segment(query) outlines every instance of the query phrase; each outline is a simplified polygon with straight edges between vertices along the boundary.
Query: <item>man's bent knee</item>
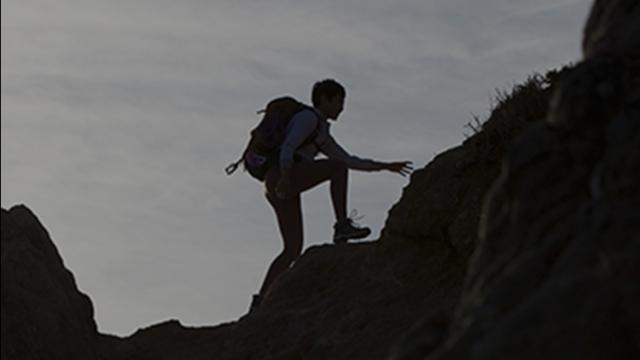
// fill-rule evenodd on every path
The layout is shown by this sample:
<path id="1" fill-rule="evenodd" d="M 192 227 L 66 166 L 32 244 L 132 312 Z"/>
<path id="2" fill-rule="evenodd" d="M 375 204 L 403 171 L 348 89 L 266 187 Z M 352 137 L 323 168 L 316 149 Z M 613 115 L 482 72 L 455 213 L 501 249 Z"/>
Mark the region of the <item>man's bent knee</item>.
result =
<path id="1" fill-rule="evenodd" d="M 329 159 L 330 165 L 334 174 L 337 173 L 344 173 L 348 171 L 348 167 L 346 163 L 344 161 L 332 159 Z"/>

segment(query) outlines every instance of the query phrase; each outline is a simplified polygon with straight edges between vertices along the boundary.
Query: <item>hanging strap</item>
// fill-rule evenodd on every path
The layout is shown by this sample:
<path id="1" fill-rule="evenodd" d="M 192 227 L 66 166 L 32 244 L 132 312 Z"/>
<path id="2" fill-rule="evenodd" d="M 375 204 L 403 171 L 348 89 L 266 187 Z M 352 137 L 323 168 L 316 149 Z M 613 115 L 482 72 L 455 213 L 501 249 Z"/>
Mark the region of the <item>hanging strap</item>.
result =
<path id="1" fill-rule="evenodd" d="M 225 168 L 226 175 L 230 175 L 234 173 L 237 169 L 240 164 L 244 162 L 244 159 L 251 145 L 251 141 L 249 141 L 241 156 L 236 162 L 232 163 Z"/>
<path id="2" fill-rule="evenodd" d="M 231 164 L 226 167 L 225 170 L 226 174 L 229 175 L 233 174 L 237 169 L 240 164 L 242 163 L 244 159 L 242 158 L 241 157 L 238 161 Z"/>

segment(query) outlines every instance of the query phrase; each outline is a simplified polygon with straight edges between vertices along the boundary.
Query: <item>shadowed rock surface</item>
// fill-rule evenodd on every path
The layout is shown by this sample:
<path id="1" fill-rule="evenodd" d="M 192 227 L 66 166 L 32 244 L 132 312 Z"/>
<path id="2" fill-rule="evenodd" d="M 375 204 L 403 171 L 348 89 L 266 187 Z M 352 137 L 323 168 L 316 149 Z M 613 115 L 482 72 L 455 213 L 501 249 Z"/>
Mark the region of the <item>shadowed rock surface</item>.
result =
<path id="1" fill-rule="evenodd" d="M 459 146 L 446 151 L 413 174 L 398 203 L 391 209 L 380 240 L 356 244 L 315 246 L 307 250 L 290 271 L 281 277 L 258 312 L 229 323 L 211 327 L 189 328 L 172 319 L 144 329 L 124 338 L 96 333 L 88 300 L 71 285 L 45 291 L 55 304 L 58 297 L 77 299 L 67 312 L 33 306 L 18 314 L 16 300 L 5 300 L 5 285 L 23 281 L 17 272 L 5 278 L 6 258 L 16 258 L 16 247 L 5 247 L 5 233 L 17 232 L 3 209 L 2 238 L 2 347 L 18 348 L 25 337 L 5 337 L 6 329 L 22 326 L 20 315 L 28 318 L 46 333 L 72 320 L 85 325 L 84 332 L 65 334 L 67 340 L 85 344 L 90 360 L 96 351 L 104 359 L 537 359 L 631 359 L 640 353 L 640 212 L 640 114 L 638 40 L 639 6 L 637 1 L 596 1 L 585 29 L 584 61 L 570 68 L 534 76 L 508 94 L 502 93 L 488 121 L 470 126 L 475 133 Z M 27 340 L 39 347 L 23 359 L 34 359 L 55 342 L 25 334 Z M 55 265 L 51 273 L 68 274 L 54 249 L 41 261 Z M 33 220 L 16 228 L 42 229 L 38 222 Z M 47 245 L 48 237 L 31 237 Z M 47 323 L 51 311 L 61 314 Z M 29 212 L 20 206 L 9 213 Z M 33 276 L 49 277 L 50 272 L 39 272 Z"/>
<path id="2" fill-rule="evenodd" d="M 96 359 L 97 330 L 93 317 L 93 308 L 89 298 L 78 291 L 73 275 L 64 266 L 61 258 L 47 232 L 34 215 L 25 206 L 16 206 L 9 211 L 1 210 L 1 343 L 2 360 L 50 359 L 87 360 Z"/>
<path id="3" fill-rule="evenodd" d="M 396 354 L 396 359 L 542 359 L 631 359 L 640 357 L 640 136 L 640 2 L 632 1 L 596 1 L 586 27 L 584 44 L 585 60 L 572 69 L 555 92 L 552 107 L 545 122 L 534 125 L 518 138 L 506 155 L 501 175 L 494 185 L 485 202 L 478 240 L 455 316 L 433 351 L 426 351 L 419 337 L 406 342 Z"/>

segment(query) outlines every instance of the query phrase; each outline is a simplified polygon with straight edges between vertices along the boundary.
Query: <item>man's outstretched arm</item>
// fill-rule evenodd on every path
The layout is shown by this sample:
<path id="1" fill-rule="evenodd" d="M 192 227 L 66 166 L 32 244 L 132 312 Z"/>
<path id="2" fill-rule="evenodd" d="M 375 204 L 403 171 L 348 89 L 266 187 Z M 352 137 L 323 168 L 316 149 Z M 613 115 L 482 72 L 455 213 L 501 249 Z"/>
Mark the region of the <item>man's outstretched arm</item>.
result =
<path id="1" fill-rule="evenodd" d="M 391 162 L 387 163 L 369 159 L 364 159 L 351 155 L 337 143 L 337 142 L 330 134 L 327 140 L 320 148 L 321 151 L 330 158 L 340 160 L 347 164 L 347 167 L 351 169 L 363 171 L 377 171 L 386 170 L 397 173 L 403 176 L 410 174 L 413 169 L 411 161 Z"/>

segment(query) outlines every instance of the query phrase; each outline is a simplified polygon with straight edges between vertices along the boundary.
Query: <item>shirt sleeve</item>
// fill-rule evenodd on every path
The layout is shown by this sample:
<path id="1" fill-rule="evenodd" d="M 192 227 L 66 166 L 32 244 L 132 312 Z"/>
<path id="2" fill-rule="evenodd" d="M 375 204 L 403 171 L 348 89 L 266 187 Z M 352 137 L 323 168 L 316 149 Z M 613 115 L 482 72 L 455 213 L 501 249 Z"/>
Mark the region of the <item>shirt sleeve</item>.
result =
<path id="1" fill-rule="evenodd" d="M 293 116 L 291 120 L 290 128 L 284 142 L 281 147 L 279 159 L 281 168 L 289 168 L 293 165 L 295 152 L 298 148 L 312 133 L 315 129 L 317 125 L 317 116 L 309 110 L 304 110 Z"/>
<path id="2" fill-rule="evenodd" d="M 354 156 L 350 154 L 342 147 L 336 141 L 330 134 L 327 139 L 320 147 L 321 152 L 331 159 L 336 159 L 342 161 L 347 164 L 347 167 L 351 169 L 367 171 L 378 170 L 380 169 L 380 163 L 370 159 L 365 159 Z"/>

